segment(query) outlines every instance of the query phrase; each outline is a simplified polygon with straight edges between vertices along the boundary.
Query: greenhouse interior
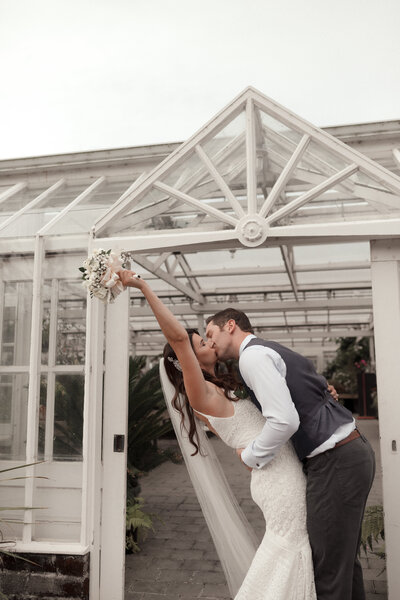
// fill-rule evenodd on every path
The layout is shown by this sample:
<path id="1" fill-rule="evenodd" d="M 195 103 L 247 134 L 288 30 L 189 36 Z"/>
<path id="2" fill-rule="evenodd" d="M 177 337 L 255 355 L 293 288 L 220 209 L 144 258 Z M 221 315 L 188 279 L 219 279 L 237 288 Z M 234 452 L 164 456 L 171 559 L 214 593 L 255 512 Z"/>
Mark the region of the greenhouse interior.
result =
<path id="1" fill-rule="evenodd" d="M 126 435 L 128 357 L 146 356 L 147 365 L 156 365 L 165 342 L 155 319 L 139 293 L 132 289 L 107 306 L 87 295 L 79 269 L 88 254 L 97 248 L 130 251 L 132 268 L 147 280 L 185 327 L 194 327 L 204 334 L 205 318 L 230 305 L 247 312 L 258 336 L 278 341 L 312 359 L 320 372 L 335 355 L 338 337 L 368 338 L 372 365 L 377 372 L 389 590 L 400 585 L 400 519 L 398 514 L 399 458 L 395 442 L 400 430 L 400 409 L 397 400 L 397 341 L 400 336 L 400 121 L 365 123 L 319 129 L 252 88 L 248 88 L 185 142 L 0 161 L 0 262 L 1 266 L 0 447 L 2 470 L 25 464 L 24 478 L 2 483 L 2 504 L 20 509 L 3 512 L 2 540 L 12 540 L 15 552 L 88 557 L 90 598 L 105 600 L 123 598 L 124 508 L 126 493 L 126 451 L 114 452 L 114 435 Z"/>

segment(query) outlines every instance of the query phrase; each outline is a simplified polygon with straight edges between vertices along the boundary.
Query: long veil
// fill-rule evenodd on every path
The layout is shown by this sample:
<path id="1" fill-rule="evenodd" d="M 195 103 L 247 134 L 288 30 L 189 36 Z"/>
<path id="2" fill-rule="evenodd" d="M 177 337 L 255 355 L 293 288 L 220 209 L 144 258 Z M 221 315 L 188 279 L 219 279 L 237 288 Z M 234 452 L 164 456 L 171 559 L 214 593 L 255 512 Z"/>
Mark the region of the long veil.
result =
<path id="1" fill-rule="evenodd" d="M 160 362 L 160 378 L 164 396 L 168 410 L 186 465 L 191 480 L 225 574 L 232 598 L 236 595 L 249 568 L 259 543 L 255 534 L 239 505 L 231 489 L 212 446 L 204 430 L 199 427 L 198 431 L 201 449 L 204 456 L 198 454 L 192 457 L 193 447 L 190 443 L 186 429 L 181 426 L 181 415 L 172 405 L 172 401 L 175 391 L 166 373 L 163 358 Z"/>

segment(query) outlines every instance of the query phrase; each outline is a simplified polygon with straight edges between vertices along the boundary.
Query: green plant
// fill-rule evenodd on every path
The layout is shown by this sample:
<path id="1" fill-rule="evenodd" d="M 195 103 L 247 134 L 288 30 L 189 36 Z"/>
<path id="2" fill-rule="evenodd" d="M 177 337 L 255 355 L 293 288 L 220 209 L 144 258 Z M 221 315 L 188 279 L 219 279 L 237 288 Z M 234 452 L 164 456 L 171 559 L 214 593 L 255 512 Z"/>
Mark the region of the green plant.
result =
<path id="1" fill-rule="evenodd" d="M 367 369 L 370 360 L 369 341 L 367 337 L 359 338 L 355 338 L 351 337 L 347 338 L 342 337 L 337 339 L 338 347 L 335 358 L 329 362 L 323 374 L 334 386 L 339 393 L 345 393 L 357 394 L 357 375 L 361 372 Z"/>
<path id="2" fill-rule="evenodd" d="M 171 450 L 159 450 L 157 442 L 160 438 L 172 432 L 172 426 L 169 419 L 165 414 L 166 410 L 159 378 L 158 364 L 144 373 L 146 358 L 139 356 L 130 359 L 129 372 L 129 407 L 128 430 L 128 467 L 141 471 L 148 471 L 154 468 L 166 460 L 177 458 Z"/>
<path id="3" fill-rule="evenodd" d="M 143 510 L 144 500 L 141 496 L 128 501 L 126 512 L 126 553 L 135 553 L 141 551 L 138 542 L 145 540 L 150 529 L 154 531 L 153 524 L 153 520 L 156 519 L 162 522 L 162 521 L 158 516 L 153 513 L 147 513 Z"/>
<path id="4" fill-rule="evenodd" d="M 361 542 L 361 546 L 366 554 L 369 546 L 370 551 L 380 558 L 385 559 L 386 555 L 384 551 L 380 550 L 374 550 L 374 544 L 380 540 L 384 541 L 384 520 L 383 505 L 374 505 L 366 508 L 362 525 Z"/>

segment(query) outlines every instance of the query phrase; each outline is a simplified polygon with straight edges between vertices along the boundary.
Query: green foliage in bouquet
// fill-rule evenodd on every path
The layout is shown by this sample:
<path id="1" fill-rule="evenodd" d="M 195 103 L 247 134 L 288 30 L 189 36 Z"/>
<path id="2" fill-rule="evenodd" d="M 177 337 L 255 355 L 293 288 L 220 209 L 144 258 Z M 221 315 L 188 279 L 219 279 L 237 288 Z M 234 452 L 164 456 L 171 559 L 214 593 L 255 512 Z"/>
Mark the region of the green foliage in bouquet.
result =
<path id="1" fill-rule="evenodd" d="M 346 337 L 336 339 L 338 346 L 335 358 L 329 362 L 323 374 L 334 386 L 339 393 L 344 393 L 357 394 L 357 376 L 362 370 L 366 370 L 370 362 L 369 341 L 367 337 L 360 338 Z"/>

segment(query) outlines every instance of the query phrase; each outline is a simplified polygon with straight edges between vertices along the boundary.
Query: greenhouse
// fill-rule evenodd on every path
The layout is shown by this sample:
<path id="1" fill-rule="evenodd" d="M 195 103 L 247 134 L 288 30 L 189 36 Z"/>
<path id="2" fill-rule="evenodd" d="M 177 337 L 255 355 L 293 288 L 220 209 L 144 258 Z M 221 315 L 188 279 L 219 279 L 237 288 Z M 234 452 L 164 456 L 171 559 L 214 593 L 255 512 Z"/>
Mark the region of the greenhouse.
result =
<path id="1" fill-rule="evenodd" d="M 358 124 L 319 129 L 252 88 L 248 88 L 184 143 L 0 161 L 1 346 L 0 445 L 2 469 L 28 463 L 24 474 L 29 477 L 2 484 L 4 505 L 21 507 L 5 515 L 12 521 L 3 530 L 3 539 L 16 539 L 15 550 L 22 553 L 80 556 L 89 570 L 90 599 L 121 600 L 124 596 L 124 578 L 128 356 L 143 355 L 155 363 L 165 341 L 150 310 L 135 290 L 123 293 L 113 305 L 88 298 L 78 268 L 95 248 L 130 251 L 133 269 L 146 279 L 185 325 L 203 332 L 206 317 L 230 305 L 248 313 L 258 335 L 281 342 L 312 359 L 320 372 L 336 352 L 338 337 L 369 338 L 371 358 L 377 374 L 389 591 L 400 588 L 399 446 L 400 408 L 397 399 L 397 341 L 400 336 L 400 122 Z"/>

